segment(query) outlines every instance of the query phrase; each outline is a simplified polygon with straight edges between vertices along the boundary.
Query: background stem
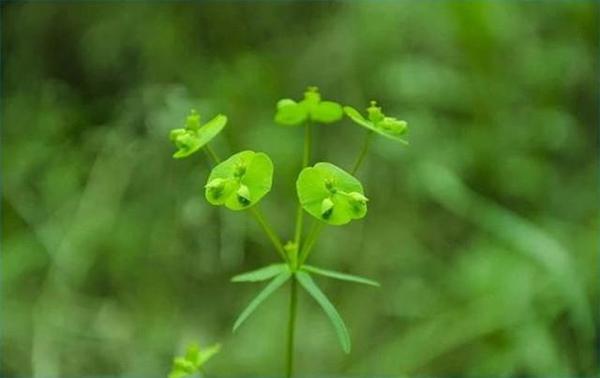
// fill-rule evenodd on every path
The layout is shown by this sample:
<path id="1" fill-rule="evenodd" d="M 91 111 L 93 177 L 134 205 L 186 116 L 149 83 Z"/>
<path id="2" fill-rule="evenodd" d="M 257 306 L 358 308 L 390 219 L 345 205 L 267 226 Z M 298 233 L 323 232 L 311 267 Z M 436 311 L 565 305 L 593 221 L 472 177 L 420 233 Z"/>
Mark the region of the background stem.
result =
<path id="1" fill-rule="evenodd" d="M 310 123 L 307 122 L 305 125 L 304 144 L 302 166 L 302 170 L 309 165 L 312 145 L 312 136 Z M 296 221 L 294 238 L 294 242 L 299 249 L 300 247 L 300 242 L 302 234 L 303 222 L 304 215 L 302 205 L 298 204 L 296 216 Z"/>
<path id="2" fill-rule="evenodd" d="M 290 281 L 290 293 L 289 310 L 287 344 L 286 376 L 287 378 L 291 378 L 293 374 L 294 360 L 294 350 L 295 328 L 295 324 L 297 309 L 297 284 L 294 276 Z"/>

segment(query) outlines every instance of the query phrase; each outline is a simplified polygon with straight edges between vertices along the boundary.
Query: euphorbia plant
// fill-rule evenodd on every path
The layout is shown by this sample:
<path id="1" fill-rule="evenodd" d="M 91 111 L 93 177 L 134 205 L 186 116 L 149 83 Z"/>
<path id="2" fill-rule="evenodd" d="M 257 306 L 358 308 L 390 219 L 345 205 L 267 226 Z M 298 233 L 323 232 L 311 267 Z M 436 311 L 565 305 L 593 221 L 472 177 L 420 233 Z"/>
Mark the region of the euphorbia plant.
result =
<path id="1" fill-rule="evenodd" d="M 304 142 L 302 167 L 296 182 L 298 202 L 293 239 L 284 244 L 260 209 L 258 204 L 270 190 L 274 171 L 273 163 L 267 154 L 248 150 L 239 152 L 222 161 L 209 146 L 209 142 L 224 128 L 227 121 L 225 116 L 219 115 L 202 126 L 198 113 L 194 111 L 187 117 L 185 128 L 173 130 L 170 135 L 178 150 L 174 155 L 175 159 L 187 157 L 203 148 L 215 165 L 208 178 L 205 187 L 205 197 L 210 204 L 225 207 L 234 211 L 248 211 L 253 215 L 272 244 L 281 261 L 234 277 L 232 282 L 258 282 L 269 281 L 253 300 L 245 308 L 234 323 L 233 330 L 237 330 L 265 299 L 285 284 L 289 284 L 289 311 L 286 355 L 286 375 L 291 378 L 293 371 L 295 326 L 298 286 L 302 287 L 319 304 L 333 324 L 343 351 L 349 353 L 351 349 L 351 340 L 345 323 L 331 302 L 314 281 L 313 276 L 317 275 L 340 280 L 375 286 L 380 286 L 377 282 L 364 278 L 309 265 L 307 262 L 324 225 L 340 226 L 366 216 L 368 199 L 359 180 L 354 176 L 360 167 L 368 151 L 372 134 L 382 135 L 393 141 L 406 144 L 404 137 L 407 131 L 407 123 L 385 115 L 373 100 L 367 110 L 366 118 L 350 106 L 343 107 L 336 102 L 323 100 L 316 87 L 309 87 L 300 101 L 281 99 L 276 106 L 275 122 L 283 126 L 304 127 Z M 319 162 L 311 166 L 311 151 L 313 128 L 340 121 L 345 114 L 357 124 L 367 129 L 364 143 L 359 152 L 355 163 L 349 172 L 329 162 Z M 303 227 L 305 211 L 314 219 L 309 232 L 304 232 Z"/>

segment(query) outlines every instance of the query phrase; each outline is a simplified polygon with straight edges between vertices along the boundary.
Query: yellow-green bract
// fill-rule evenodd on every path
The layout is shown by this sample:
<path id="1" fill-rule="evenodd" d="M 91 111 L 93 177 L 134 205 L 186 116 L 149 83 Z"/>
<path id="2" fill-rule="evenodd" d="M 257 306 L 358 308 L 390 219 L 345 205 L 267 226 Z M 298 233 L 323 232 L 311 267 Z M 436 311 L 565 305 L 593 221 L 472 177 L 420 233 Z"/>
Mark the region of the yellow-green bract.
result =
<path id="1" fill-rule="evenodd" d="M 208 202 L 214 205 L 223 205 L 232 210 L 244 210 L 255 204 L 265 195 L 270 191 L 272 183 L 273 169 L 273 165 L 271 159 L 265 154 L 261 152 L 247 151 L 243 151 L 233 155 L 219 164 L 212 170 L 205 186 L 205 195 Z"/>
<path id="2" fill-rule="evenodd" d="M 275 122 L 284 125 L 298 125 L 308 120 L 320 123 L 331 123 L 340 120 L 343 115 L 342 107 L 338 103 L 330 101 L 322 101 L 317 87 L 309 87 L 304 94 L 304 99 L 299 102 L 289 99 L 282 99 L 277 104 L 277 111 L 275 117 Z"/>
<path id="3" fill-rule="evenodd" d="M 387 138 L 404 144 L 409 144 L 403 137 L 407 132 L 408 128 L 406 122 L 392 117 L 388 117 L 382 112 L 380 107 L 377 107 L 375 101 L 371 101 L 371 105 L 367 109 L 368 119 L 364 118 L 357 110 L 349 106 L 344 106 L 344 111 L 346 115 L 359 125 L 377 133 Z"/>
<path id="4" fill-rule="evenodd" d="M 200 124 L 200 115 L 193 109 L 186 119 L 186 123 L 185 128 L 172 129 L 170 133 L 170 138 L 178 149 L 172 157 L 180 159 L 189 156 L 204 146 L 220 133 L 227 123 L 227 116 L 220 114 L 203 125 Z"/>
<path id="5" fill-rule="evenodd" d="M 368 199 L 364 196 L 363 187 L 357 179 L 342 169 L 330 163 L 321 162 L 312 167 L 308 167 L 301 171 L 296 184 L 299 200 L 303 208 L 314 217 L 331 225 L 343 225 L 354 219 L 360 219 L 366 215 Z"/>

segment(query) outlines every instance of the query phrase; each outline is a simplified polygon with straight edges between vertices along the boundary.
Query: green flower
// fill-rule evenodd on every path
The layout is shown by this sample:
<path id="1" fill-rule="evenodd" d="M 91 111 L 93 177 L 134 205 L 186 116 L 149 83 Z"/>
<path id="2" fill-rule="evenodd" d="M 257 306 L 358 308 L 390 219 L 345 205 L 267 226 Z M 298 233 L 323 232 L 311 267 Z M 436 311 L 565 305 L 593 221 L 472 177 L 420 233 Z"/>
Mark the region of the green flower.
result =
<path id="1" fill-rule="evenodd" d="M 174 143 L 178 150 L 174 153 L 173 157 L 178 159 L 187 157 L 197 151 L 215 137 L 225 126 L 227 122 L 227 117 L 221 113 L 202 126 L 200 122 L 200 116 L 195 110 L 191 110 L 186 119 L 185 128 L 180 128 L 171 130 L 170 135 L 170 140 Z"/>
<path id="2" fill-rule="evenodd" d="M 252 151 L 242 151 L 232 156 L 219 164 L 212 170 L 205 187 L 205 196 L 209 203 L 219 206 L 223 205 L 232 210 L 243 210 L 255 204 L 265 195 L 270 191 L 272 183 L 273 169 L 273 165 L 271 160 L 266 154 Z"/>
<path id="3" fill-rule="evenodd" d="M 390 139 L 401 143 L 408 144 L 406 140 L 402 138 L 408 131 L 407 122 L 391 117 L 386 117 L 378 106 L 375 101 L 371 101 L 371 106 L 367 108 L 368 118 L 364 118 L 357 110 L 349 106 L 344 106 L 344 113 L 356 123 L 366 128 Z"/>
<path id="4" fill-rule="evenodd" d="M 282 125 L 298 125 L 308 120 L 320 123 L 332 123 L 341 119 L 343 115 L 342 106 L 336 102 L 328 101 L 322 101 L 317 87 L 309 87 L 304 94 L 304 99 L 298 102 L 290 99 L 283 99 L 277 102 L 277 109 L 275 117 L 275 122 Z"/>
<path id="5" fill-rule="evenodd" d="M 312 167 L 304 168 L 298 178 L 296 186 L 299 200 L 304 209 L 314 217 L 331 225 L 343 225 L 354 219 L 360 219 L 366 215 L 368 198 L 364 196 L 363 188 L 360 182 L 350 174 L 333 164 L 321 162 Z"/>

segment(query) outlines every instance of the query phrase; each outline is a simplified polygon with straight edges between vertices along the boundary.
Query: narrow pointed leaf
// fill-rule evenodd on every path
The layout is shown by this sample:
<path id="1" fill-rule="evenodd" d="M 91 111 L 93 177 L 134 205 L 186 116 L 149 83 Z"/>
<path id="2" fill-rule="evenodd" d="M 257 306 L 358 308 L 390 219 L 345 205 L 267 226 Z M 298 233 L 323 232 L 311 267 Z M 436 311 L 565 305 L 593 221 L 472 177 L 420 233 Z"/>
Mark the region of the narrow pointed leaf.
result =
<path id="1" fill-rule="evenodd" d="M 252 314 L 261 303 L 280 287 L 290 278 L 291 274 L 289 271 L 284 271 L 276 277 L 256 296 L 244 310 L 237 319 L 233 327 L 234 333 L 240 325 Z"/>
<path id="2" fill-rule="evenodd" d="M 378 282 L 362 277 L 324 269 L 308 265 L 303 265 L 302 269 L 308 272 L 340 280 L 347 281 L 369 285 L 377 287 L 381 287 Z"/>
<path id="3" fill-rule="evenodd" d="M 288 266 L 285 264 L 273 264 L 258 269 L 256 270 L 244 273 L 235 276 L 230 280 L 233 282 L 258 282 L 267 280 L 274 277 L 283 272 L 288 270 Z"/>
<path id="4" fill-rule="evenodd" d="M 316 301 L 317 301 L 331 321 L 335 329 L 338 338 L 345 353 L 349 353 L 351 349 L 351 343 L 348 331 L 341 317 L 333 305 L 326 296 L 319 288 L 308 273 L 299 270 L 296 274 L 297 280 Z"/>

